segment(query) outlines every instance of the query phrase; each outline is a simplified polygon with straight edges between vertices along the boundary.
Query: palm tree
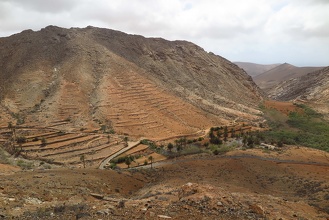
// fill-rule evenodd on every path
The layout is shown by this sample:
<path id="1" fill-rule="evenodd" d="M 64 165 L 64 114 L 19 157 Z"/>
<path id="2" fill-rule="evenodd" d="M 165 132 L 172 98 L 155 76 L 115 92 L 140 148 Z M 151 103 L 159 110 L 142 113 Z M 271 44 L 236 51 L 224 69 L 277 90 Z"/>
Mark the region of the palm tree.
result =
<path id="1" fill-rule="evenodd" d="M 226 125 L 224 128 L 224 140 L 226 143 L 228 136 L 228 129 Z"/>
<path id="2" fill-rule="evenodd" d="M 42 136 L 41 143 L 41 147 L 45 147 L 47 143 L 46 139 L 43 137 Z"/>
<path id="3" fill-rule="evenodd" d="M 124 140 L 126 148 L 128 145 L 128 137 L 126 135 L 123 140 Z"/>
<path id="4" fill-rule="evenodd" d="M 174 146 L 171 142 L 169 143 L 168 143 L 167 147 L 170 152 L 171 152 Z"/>
<path id="5" fill-rule="evenodd" d="M 84 169 L 86 167 L 85 164 L 85 155 L 84 154 L 80 156 L 80 161 L 84 162 L 83 163 Z"/>
<path id="6" fill-rule="evenodd" d="M 8 129 L 12 130 L 11 131 L 12 136 L 11 141 L 11 148 L 13 151 L 14 152 L 16 137 L 15 126 L 13 126 L 12 122 L 8 122 Z"/>
<path id="7" fill-rule="evenodd" d="M 153 160 L 154 160 L 153 156 L 150 155 L 148 158 L 148 159 L 151 163 L 151 170 L 153 168 L 152 163 L 153 165 Z"/>
<path id="8" fill-rule="evenodd" d="M 235 129 L 233 127 L 231 130 L 231 138 L 234 138 L 235 136 Z"/>
<path id="9" fill-rule="evenodd" d="M 128 157 L 125 159 L 125 163 L 128 167 L 129 169 L 130 167 L 130 165 L 132 161 L 130 157 Z"/>

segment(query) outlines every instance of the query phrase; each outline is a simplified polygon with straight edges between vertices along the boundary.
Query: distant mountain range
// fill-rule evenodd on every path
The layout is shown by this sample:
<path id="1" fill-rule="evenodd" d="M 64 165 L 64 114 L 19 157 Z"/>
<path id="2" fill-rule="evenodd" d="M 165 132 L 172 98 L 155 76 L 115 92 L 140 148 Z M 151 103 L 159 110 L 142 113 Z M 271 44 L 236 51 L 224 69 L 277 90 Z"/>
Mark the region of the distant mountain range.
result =
<path id="1" fill-rule="evenodd" d="M 299 103 L 306 103 L 311 106 L 319 112 L 321 112 L 325 117 L 329 119 L 329 67 L 297 67 L 287 63 L 282 64 L 264 65 L 256 64 L 252 63 L 236 62 L 238 66 L 246 71 L 249 75 L 253 77 L 254 82 L 268 95 L 268 98 L 283 101 L 291 101 Z M 268 70 L 266 69 L 274 66 L 275 67 Z M 266 70 L 262 74 L 260 70 Z"/>
<path id="2" fill-rule="evenodd" d="M 266 92 L 267 91 L 282 82 L 288 80 L 295 78 L 300 77 L 314 71 L 322 69 L 324 67 L 297 67 L 287 63 L 284 63 L 253 78 L 255 82 L 260 88 Z"/>
<path id="3" fill-rule="evenodd" d="M 266 65 L 253 63 L 247 62 L 233 62 L 241 68 L 245 70 L 250 76 L 255 77 L 261 74 L 278 66 L 282 64 L 272 64 Z"/>
<path id="4" fill-rule="evenodd" d="M 329 67 L 326 67 L 319 70 L 306 74 L 302 76 L 290 79 L 281 83 L 269 91 L 270 97 L 279 100 L 286 101 L 290 101 L 298 99 L 305 101 L 315 101 L 319 102 L 329 100 Z"/>
<path id="5" fill-rule="evenodd" d="M 306 103 L 316 110 L 321 113 L 329 120 L 329 67 L 323 68 L 296 78 L 292 78 L 286 81 L 280 83 L 268 91 L 269 98 L 278 100 L 283 101 L 292 101 L 300 103 Z"/>
<path id="6" fill-rule="evenodd" d="M 303 76 L 307 74 L 315 71 L 320 70 L 325 67 L 297 67 L 288 63 L 280 64 L 263 65 L 251 63 L 235 62 L 238 66 L 246 71 L 249 75 L 253 77 L 254 82 L 266 93 L 273 88 L 277 86 L 281 83 L 285 81 Z M 262 72 L 260 71 L 265 70 Z"/>

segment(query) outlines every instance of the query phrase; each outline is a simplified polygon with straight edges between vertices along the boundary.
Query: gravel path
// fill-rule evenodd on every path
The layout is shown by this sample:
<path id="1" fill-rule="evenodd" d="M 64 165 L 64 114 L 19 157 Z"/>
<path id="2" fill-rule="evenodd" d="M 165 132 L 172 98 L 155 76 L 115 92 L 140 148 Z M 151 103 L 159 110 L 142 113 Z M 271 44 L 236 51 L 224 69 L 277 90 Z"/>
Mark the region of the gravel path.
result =
<path id="1" fill-rule="evenodd" d="M 114 158 L 123 153 L 133 148 L 139 144 L 140 142 L 140 140 L 139 140 L 135 142 L 128 142 L 128 146 L 120 150 L 108 157 L 102 161 L 99 167 L 99 169 L 104 169 L 104 165 L 105 167 L 109 162 L 110 161 Z"/>

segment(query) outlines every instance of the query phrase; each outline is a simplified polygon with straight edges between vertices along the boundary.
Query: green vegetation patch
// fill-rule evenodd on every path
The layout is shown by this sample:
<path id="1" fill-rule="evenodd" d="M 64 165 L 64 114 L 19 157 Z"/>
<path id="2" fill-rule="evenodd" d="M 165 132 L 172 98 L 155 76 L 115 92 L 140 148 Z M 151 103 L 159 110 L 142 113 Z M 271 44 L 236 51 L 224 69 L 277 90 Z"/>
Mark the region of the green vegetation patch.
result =
<path id="1" fill-rule="evenodd" d="M 10 156 L 2 147 L 0 144 L 0 163 L 5 164 L 10 164 L 9 158 Z"/>
<path id="2" fill-rule="evenodd" d="M 22 160 L 18 160 L 17 162 L 17 166 L 18 166 L 25 170 L 28 170 L 33 168 L 33 162 L 26 161 Z"/>
<path id="3" fill-rule="evenodd" d="M 295 145 L 299 145 L 318 149 L 323 150 L 329 152 L 329 123 L 323 119 L 322 115 L 318 113 L 309 107 L 305 105 L 297 105 L 304 111 L 295 112 L 291 112 L 288 116 L 284 115 L 277 111 L 273 109 L 264 109 L 265 116 L 271 129 L 272 130 L 266 131 L 261 133 L 261 139 L 273 143 L 277 143 L 281 142 L 285 144 Z"/>

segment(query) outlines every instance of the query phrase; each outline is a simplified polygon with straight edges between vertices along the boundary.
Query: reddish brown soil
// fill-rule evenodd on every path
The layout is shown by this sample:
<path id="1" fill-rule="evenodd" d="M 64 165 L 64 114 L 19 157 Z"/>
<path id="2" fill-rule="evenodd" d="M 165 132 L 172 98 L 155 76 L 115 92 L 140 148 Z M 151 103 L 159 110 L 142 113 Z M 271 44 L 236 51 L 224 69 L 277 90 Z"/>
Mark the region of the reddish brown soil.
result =
<path id="1" fill-rule="evenodd" d="M 0 175 L 7 175 L 12 174 L 16 172 L 22 170 L 19 167 L 13 166 L 6 164 L 0 164 Z"/>
<path id="2" fill-rule="evenodd" d="M 269 101 L 265 101 L 264 104 L 266 108 L 272 108 L 277 110 L 287 115 L 291 112 L 300 112 L 303 110 L 297 107 L 297 106 L 290 102 L 283 102 L 271 100 Z"/>

